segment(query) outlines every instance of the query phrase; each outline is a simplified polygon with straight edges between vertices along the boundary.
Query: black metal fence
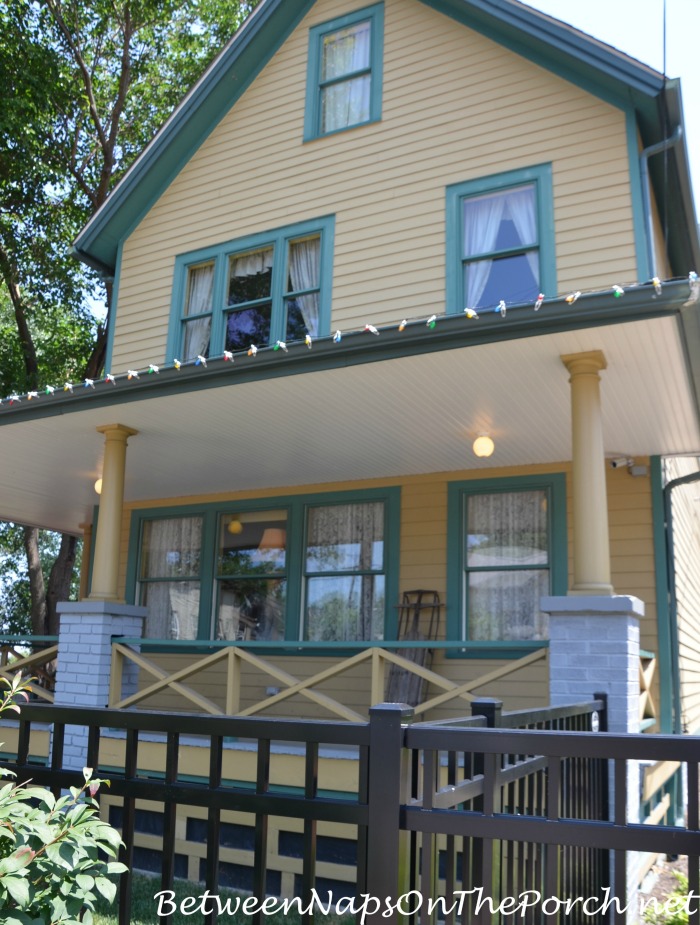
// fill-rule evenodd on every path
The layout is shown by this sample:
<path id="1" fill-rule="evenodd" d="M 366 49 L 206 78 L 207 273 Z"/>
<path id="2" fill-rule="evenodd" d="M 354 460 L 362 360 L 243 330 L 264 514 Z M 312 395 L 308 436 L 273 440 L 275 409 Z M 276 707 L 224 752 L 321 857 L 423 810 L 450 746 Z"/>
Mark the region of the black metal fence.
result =
<path id="1" fill-rule="evenodd" d="M 394 903 L 404 896 L 392 921 L 485 923 L 512 915 L 521 922 L 621 922 L 625 920 L 627 852 L 688 854 L 690 890 L 699 893 L 698 767 L 700 740 L 693 737 L 611 735 L 605 732 L 605 701 L 598 696 L 591 704 L 504 715 L 494 701 L 476 703 L 478 714 L 454 724 L 411 724 L 412 708 L 386 703 L 372 709 L 369 723 L 279 720 L 67 708 L 31 705 L 21 711 L 17 760 L 9 766 L 21 777 L 58 790 L 75 783 L 75 772 L 63 767 L 65 727 L 79 724 L 87 730 L 87 763 L 112 780 L 110 794 L 122 799 L 121 820 L 125 863 L 133 867 L 134 824 L 138 801 L 154 801 L 163 807 L 161 890 L 172 890 L 175 875 L 176 820 L 179 807 L 202 807 L 206 813 L 206 855 L 202 880 L 212 896 L 219 892 L 222 812 L 250 813 L 253 855 L 251 892 L 260 899 L 269 893 L 267 835 L 271 817 L 297 820 L 302 832 L 301 873 L 295 889 L 306 903 L 317 887 L 318 823 L 349 823 L 357 834 L 357 873 L 358 921 L 386 923 L 387 896 Z M 643 825 L 632 810 L 635 795 L 628 792 L 628 768 L 639 760 L 680 761 L 686 768 L 689 798 L 686 826 Z M 342 796 L 329 795 L 319 788 L 319 756 L 325 747 L 350 750 L 357 767 L 357 790 Z M 230 736 L 255 744 L 255 773 L 249 783 L 229 781 L 222 774 L 222 757 Z M 271 774 L 271 758 L 278 749 L 291 747 L 304 762 L 303 786 L 292 792 L 277 785 Z M 209 773 L 194 779 L 179 768 L 179 744 L 188 736 L 206 737 Z M 47 763 L 31 758 L 33 735 L 39 723 L 52 725 L 52 751 Z M 160 773 L 144 771 L 139 756 L 145 742 L 163 742 L 164 763 Z M 101 742 L 116 735 L 123 737 L 122 765 L 105 767 Z M 123 876 L 119 896 L 119 922 L 130 923 L 130 875 Z M 698 925 L 698 913 L 692 912 L 690 925 Z M 218 921 L 213 910 L 204 921 Z"/>

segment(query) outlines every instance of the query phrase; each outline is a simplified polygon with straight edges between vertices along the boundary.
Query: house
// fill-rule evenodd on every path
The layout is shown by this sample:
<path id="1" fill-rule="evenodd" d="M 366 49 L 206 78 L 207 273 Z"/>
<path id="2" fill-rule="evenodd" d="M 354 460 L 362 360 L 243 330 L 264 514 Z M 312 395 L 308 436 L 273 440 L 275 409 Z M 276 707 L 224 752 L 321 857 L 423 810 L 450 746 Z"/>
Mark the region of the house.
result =
<path id="1" fill-rule="evenodd" d="M 700 601 L 694 575 L 700 543 L 693 477 L 700 454 L 700 328 L 696 280 L 700 251 L 686 155 L 679 84 L 602 43 L 514 0 L 264 0 L 159 132 L 75 242 L 76 256 L 114 280 L 115 304 L 104 380 L 0 406 L 0 517 L 86 535 L 86 601 L 147 607 L 137 687 L 154 686 L 148 705 L 191 708 L 246 712 L 263 700 L 274 714 L 362 716 L 387 681 L 392 652 L 407 653 L 423 671 L 422 701 L 437 697 L 432 716 L 468 713 L 469 690 L 500 697 L 510 707 L 548 703 L 548 618 L 540 599 L 630 596 L 644 602 L 640 647 L 657 663 L 656 677 L 645 676 L 656 731 L 700 728 L 697 649 Z"/>

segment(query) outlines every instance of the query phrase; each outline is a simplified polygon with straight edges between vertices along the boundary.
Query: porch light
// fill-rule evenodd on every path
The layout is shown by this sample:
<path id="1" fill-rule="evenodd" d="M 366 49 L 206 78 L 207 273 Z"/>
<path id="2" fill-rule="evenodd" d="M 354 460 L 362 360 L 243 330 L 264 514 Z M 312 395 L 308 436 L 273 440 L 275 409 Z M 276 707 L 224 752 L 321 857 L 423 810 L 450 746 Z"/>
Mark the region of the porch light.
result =
<path id="1" fill-rule="evenodd" d="M 98 478 L 95 482 L 94 485 L 94 489 L 97 494 L 100 495 L 102 490 L 102 478 Z"/>
<path id="2" fill-rule="evenodd" d="M 476 438 L 473 444 L 473 451 L 476 456 L 484 458 L 489 457 L 493 454 L 495 447 L 494 442 L 490 436 L 482 434 Z"/>

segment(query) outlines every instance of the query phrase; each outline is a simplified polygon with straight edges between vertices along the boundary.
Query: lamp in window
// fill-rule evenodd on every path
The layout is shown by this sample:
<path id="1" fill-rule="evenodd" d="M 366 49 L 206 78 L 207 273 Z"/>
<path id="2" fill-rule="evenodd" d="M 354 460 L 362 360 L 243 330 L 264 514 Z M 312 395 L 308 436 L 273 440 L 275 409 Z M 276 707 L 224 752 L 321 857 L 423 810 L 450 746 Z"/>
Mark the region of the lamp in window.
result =
<path id="1" fill-rule="evenodd" d="M 227 530 L 230 534 L 235 535 L 240 535 L 243 530 L 243 525 L 241 521 L 238 517 L 234 517 L 227 525 Z"/>
<path id="2" fill-rule="evenodd" d="M 477 457 L 484 458 L 490 457 L 493 453 L 495 448 L 494 442 L 491 437 L 485 434 L 480 434 L 474 441 L 472 449 L 474 453 Z"/>
<path id="3" fill-rule="evenodd" d="M 283 528 L 269 527 L 264 530 L 259 546 L 259 550 L 277 550 L 285 548 L 286 532 Z"/>

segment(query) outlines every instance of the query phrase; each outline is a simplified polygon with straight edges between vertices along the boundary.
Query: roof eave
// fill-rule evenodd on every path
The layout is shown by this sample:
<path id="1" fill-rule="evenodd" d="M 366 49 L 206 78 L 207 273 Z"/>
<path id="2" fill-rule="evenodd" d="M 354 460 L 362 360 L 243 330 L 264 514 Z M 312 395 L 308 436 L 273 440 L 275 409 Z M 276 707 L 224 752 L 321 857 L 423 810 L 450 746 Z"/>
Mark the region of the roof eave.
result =
<path id="1" fill-rule="evenodd" d="M 427 328 L 424 321 L 412 321 L 402 331 L 396 326 L 380 328 L 380 337 L 370 337 L 361 330 L 344 333 L 339 344 L 330 336 L 315 341 L 311 351 L 301 342 L 289 345 L 287 354 L 272 347 L 260 349 L 255 357 L 236 353 L 234 363 L 225 360 L 223 356 L 210 358 L 207 365 L 191 363 L 161 369 L 157 375 L 116 377 L 116 383 L 95 381 L 92 388 L 75 384 L 74 391 L 57 391 L 50 395 L 41 394 L 29 401 L 21 396 L 11 404 L 5 400 L 0 407 L 0 426 L 36 418 L 68 414 L 98 405 L 112 407 L 135 401 L 216 387 L 225 383 L 248 382 L 394 359 L 398 357 L 429 353 L 566 331 L 672 316 L 678 318 L 687 341 L 687 365 L 697 410 L 700 418 L 700 320 L 698 316 L 700 286 L 690 287 L 687 279 L 665 282 L 658 294 L 651 283 L 630 287 L 620 299 L 610 291 L 584 293 L 576 299 L 575 307 L 563 298 L 546 301 L 537 313 L 530 305 L 510 308 L 505 321 L 498 310 L 481 313 L 477 319 L 467 319 L 460 315 L 440 316 L 433 328 Z"/>

